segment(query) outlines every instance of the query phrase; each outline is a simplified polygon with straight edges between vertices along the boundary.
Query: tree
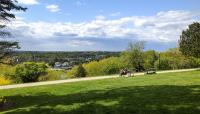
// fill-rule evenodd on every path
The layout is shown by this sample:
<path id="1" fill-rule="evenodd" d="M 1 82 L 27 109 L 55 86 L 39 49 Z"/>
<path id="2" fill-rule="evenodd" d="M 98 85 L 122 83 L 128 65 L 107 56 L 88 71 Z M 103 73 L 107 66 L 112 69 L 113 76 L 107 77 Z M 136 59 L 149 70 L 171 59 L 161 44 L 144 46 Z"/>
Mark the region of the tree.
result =
<path id="1" fill-rule="evenodd" d="M 21 64 L 20 64 L 16 66 L 15 73 L 12 78 L 13 78 L 18 82 L 25 82 L 23 83 L 30 82 L 36 82 L 38 80 L 39 76 L 46 73 L 46 71 L 47 67 L 45 63 L 40 63 L 30 62 L 26 62 Z"/>
<path id="2" fill-rule="evenodd" d="M 15 18 L 15 15 L 11 12 L 12 10 L 21 11 L 25 11 L 27 8 L 22 7 L 16 4 L 19 3 L 15 0 L 0 0 L 0 23 L 1 21 L 0 28 L 0 35 L 1 37 L 10 36 L 11 34 L 3 29 L 6 27 L 5 22 L 9 22 L 10 20 Z M 4 41 L 0 41 L 0 63 L 2 63 L 2 59 L 3 59 L 9 56 L 10 52 L 14 49 L 19 48 L 18 43 L 19 42 Z"/>
<path id="3" fill-rule="evenodd" d="M 187 56 L 191 56 L 195 57 L 200 58 L 200 23 L 196 22 L 192 23 L 194 24 L 189 25 L 189 28 L 183 31 L 179 41 L 180 50 L 183 54 Z"/>
<path id="4" fill-rule="evenodd" d="M 82 64 L 80 64 L 77 69 L 76 74 L 75 72 L 75 77 L 86 77 L 86 71 L 84 67 L 83 68 Z"/>
<path id="5" fill-rule="evenodd" d="M 123 54 L 125 59 L 126 64 L 127 62 L 127 66 L 128 66 L 132 69 L 136 69 L 136 71 L 142 71 L 144 69 L 142 65 L 144 63 L 143 54 L 145 42 L 141 41 L 140 41 L 133 43 L 129 43 L 128 48 Z"/>
<path id="6" fill-rule="evenodd" d="M 144 52 L 143 56 L 144 60 L 144 65 L 143 65 L 145 69 L 152 68 L 154 67 L 154 63 L 155 63 L 157 59 L 158 61 L 158 56 L 156 52 L 157 51 L 151 50 Z"/>
<path id="7" fill-rule="evenodd" d="M 3 59 L 8 57 L 12 51 L 13 50 L 17 48 L 19 48 L 18 43 L 19 42 L 14 42 L 4 41 L 0 41 L 0 60 L 4 60 Z M 6 62 L 0 61 L 0 63 L 4 63 Z"/>

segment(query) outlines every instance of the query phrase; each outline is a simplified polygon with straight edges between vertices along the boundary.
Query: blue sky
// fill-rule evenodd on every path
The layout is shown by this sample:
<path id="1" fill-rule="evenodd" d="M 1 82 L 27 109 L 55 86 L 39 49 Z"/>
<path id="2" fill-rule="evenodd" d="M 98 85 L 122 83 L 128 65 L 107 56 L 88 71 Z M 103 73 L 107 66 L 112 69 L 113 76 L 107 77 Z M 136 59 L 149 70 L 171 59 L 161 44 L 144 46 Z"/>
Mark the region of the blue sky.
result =
<path id="1" fill-rule="evenodd" d="M 18 0 L 20 4 L 27 7 L 28 9 L 25 13 L 21 12 L 13 12 L 18 16 L 8 27 L 15 37 L 11 40 L 16 40 L 20 42 L 22 50 L 43 51 L 116 51 L 120 51 L 126 49 L 128 43 L 136 41 L 146 41 L 146 49 L 154 49 L 160 51 L 167 50 L 165 49 L 176 47 L 181 31 L 187 28 L 187 25 L 195 21 L 200 21 L 200 13 L 199 0 Z"/>

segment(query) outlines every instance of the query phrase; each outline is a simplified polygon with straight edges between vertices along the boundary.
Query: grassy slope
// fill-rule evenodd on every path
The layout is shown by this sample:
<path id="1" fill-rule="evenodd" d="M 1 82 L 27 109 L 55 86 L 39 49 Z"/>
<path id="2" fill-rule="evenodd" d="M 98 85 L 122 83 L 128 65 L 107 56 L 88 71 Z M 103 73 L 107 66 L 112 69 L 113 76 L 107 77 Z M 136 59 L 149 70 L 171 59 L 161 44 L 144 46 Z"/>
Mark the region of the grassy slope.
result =
<path id="1" fill-rule="evenodd" d="M 171 113 L 182 114 L 200 114 L 200 71 L 194 71 L 192 72 L 177 73 L 159 74 L 155 75 L 143 76 L 131 78 L 124 78 L 110 79 L 94 81 L 89 81 L 48 86 L 44 86 L 28 88 L 18 89 L 4 90 L 0 90 L 0 96 L 8 96 L 8 98 L 17 103 L 17 107 L 1 113 L 10 114 L 111 114 L 109 113 L 116 114 L 167 114 Z"/>

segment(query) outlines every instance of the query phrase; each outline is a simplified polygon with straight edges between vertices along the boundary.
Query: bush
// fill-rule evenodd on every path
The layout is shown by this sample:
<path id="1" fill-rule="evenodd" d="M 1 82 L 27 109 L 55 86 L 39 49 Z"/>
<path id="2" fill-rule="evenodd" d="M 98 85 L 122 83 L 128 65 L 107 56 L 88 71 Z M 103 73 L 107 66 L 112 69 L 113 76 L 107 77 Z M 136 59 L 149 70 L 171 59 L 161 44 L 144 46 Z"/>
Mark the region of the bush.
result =
<path id="1" fill-rule="evenodd" d="M 119 73 L 120 69 L 124 68 L 125 66 L 125 65 L 120 57 L 112 57 L 98 61 L 93 61 L 89 63 L 83 65 L 83 67 L 86 71 L 87 72 L 87 76 L 94 76 L 107 75 Z M 73 76 L 77 77 L 79 75 L 75 73 L 79 72 L 77 71 L 79 67 L 77 66 L 75 67 L 69 71 L 68 71 L 67 75 L 69 76 Z"/>
<path id="2" fill-rule="evenodd" d="M 170 60 L 167 58 L 164 58 L 160 59 L 160 64 L 158 59 L 155 63 L 155 67 L 158 69 L 163 70 L 168 70 L 172 69 L 171 65 L 170 64 Z"/>
<path id="3" fill-rule="evenodd" d="M 86 77 L 86 73 L 87 75 L 85 68 L 81 65 L 83 64 L 80 64 L 77 69 L 77 70 L 74 75 L 76 77 Z"/>
<path id="4" fill-rule="evenodd" d="M 160 70 L 164 70 L 177 69 L 192 68 L 199 67 L 200 63 L 198 58 L 191 57 L 187 57 L 181 54 L 181 52 L 177 49 L 179 48 L 172 48 L 174 49 L 170 49 L 166 52 L 161 53 L 160 56 Z M 159 68 L 159 60 L 157 60 L 155 64 L 156 67 Z"/>
<path id="5" fill-rule="evenodd" d="M 68 78 L 65 70 L 47 70 L 47 73 L 43 75 L 41 75 L 38 79 L 38 81 L 47 81 L 60 80 L 70 78 L 69 76 Z"/>
<path id="6" fill-rule="evenodd" d="M 87 76 L 87 72 L 85 68 L 81 65 L 79 65 L 72 68 L 72 69 L 67 72 L 67 76 L 70 77 L 86 77 Z"/>
<path id="7" fill-rule="evenodd" d="M 6 85 L 11 84 L 11 81 L 7 79 L 2 76 L 0 76 L 0 85 Z"/>
<path id="8" fill-rule="evenodd" d="M 102 65 L 97 61 L 94 61 L 90 62 L 86 64 L 83 65 L 87 72 L 87 76 L 95 76 L 102 75 Z"/>
<path id="9" fill-rule="evenodd" d="M 117 57 L 109 57 L 111 58 L 104 59 L 101 61 L 99 63 L 102 68 L 102 74 L 107 75 L 119 73 L 120 69 L 121 69 L 125 67 L 124 63 L 123 63 L 121 58 Z"/>
<path id="10" fill-rule="evenodd" d="M 25 82 L 23 83 L 30 82 L 34 82 L 38 81 L 38 77 L 41 75 L 46 73 L 46 68 L 48 67 L 44 64 L 46 63 L 40 63 L 30 62 L 27 62 L 17 65 L 15 71 L 14 76 L 14 80 L 16 80 L 16 82 Z"/>

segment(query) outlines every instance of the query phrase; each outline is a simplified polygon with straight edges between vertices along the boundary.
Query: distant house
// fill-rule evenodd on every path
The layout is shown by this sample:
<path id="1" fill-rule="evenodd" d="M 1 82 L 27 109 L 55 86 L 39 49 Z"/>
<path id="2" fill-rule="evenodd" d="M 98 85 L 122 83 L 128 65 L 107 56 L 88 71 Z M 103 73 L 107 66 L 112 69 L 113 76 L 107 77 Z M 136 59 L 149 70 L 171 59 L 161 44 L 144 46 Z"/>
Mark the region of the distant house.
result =
<path id="1" fill-rule="evenodd" d="M 71 64 L 69 63 L 71 62 L 65 62 L 63 63 L 59 62 L 55 62 L 54 69 L 63 69 L 68 70 L 72 68 Z"/>
<path id="2" fill-rule="evenodd" d="M 58 62 L 55 62 L 54 67 L 56 69 L 60 69 L 62 67 L 62 63 Z"/>
<path id="3" fill-rule="evenodd" d="M 70 66 L 69 62 L 64 62 L 63 64 L 62 62 L 62 67 L 66 67 Z"/>

